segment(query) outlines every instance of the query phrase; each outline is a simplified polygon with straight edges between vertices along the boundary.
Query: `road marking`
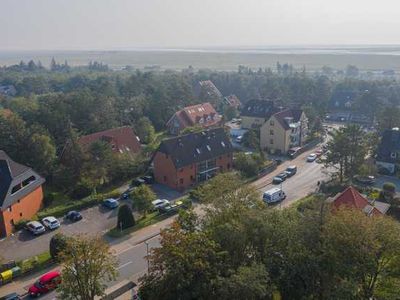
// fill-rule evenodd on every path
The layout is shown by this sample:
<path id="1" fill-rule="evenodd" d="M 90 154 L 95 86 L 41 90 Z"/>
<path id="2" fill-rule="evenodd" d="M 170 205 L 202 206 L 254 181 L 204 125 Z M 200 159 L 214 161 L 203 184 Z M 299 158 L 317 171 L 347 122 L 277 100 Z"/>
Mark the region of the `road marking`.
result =
<path id="1" fill-rule="evenodd" d="M 123 268 L 127 266 L 128 265 L 133 263 L 134 262 L 130 261 L 126 263 L 122 265 L 121 265 L 117 268 L 118 270 Z"/>

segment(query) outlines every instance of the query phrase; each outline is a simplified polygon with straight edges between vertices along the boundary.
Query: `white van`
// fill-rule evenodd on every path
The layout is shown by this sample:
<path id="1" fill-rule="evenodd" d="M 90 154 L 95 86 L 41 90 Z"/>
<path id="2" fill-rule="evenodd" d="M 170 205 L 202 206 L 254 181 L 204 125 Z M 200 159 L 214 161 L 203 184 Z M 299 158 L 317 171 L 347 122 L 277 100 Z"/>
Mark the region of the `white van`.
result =
<path id="1" fill-rule="evenodd" d="M 285 199 L 286 197 L 285 193 L 283 192 L 281 188 L 275 187 L 277 188 L 273 188 L 263 193 L 263 200 L 268 204 L 279 202 Z"/>

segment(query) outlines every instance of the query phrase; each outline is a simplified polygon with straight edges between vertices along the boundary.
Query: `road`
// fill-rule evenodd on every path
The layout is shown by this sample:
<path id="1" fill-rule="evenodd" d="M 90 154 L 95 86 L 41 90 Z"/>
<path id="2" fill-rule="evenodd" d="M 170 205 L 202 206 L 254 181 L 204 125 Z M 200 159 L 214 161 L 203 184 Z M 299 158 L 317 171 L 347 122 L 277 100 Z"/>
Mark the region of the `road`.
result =
<path id="1" fill-rule="evenodd" d="M 19 261 L 42 253 L 48 250 L 51 237 L 58 232 L 60 232 L 68 236 L 79 234 L 98 234 L 102 235 L 115 226 L 117 222 L 117 210 L 110 210 L 99 205 L 81 211 L 83 218 L 81 221 L 74 223 L 60 219 L 61 227 L 54 231 L 47 231 L 42 235 L 36 237 L 26 230 L 22 230 L 7 238 L 0 241 L 0 247 L 1 257 L 7 261 L 12 260 Z M 151 186 L 159 198 L 171 200 L 172 201 L 182 196 L 182 194 L 158 184 L 155 184 Z M 128 203 L 128 200 L 121 200 L 121 203 Z M 140 216 L 134 213 L 136 220 Z M 120 190 L 126 190 L 126 185 Z"/>
<path id="2" fill-rule="evenodd" d="M 147 252 L 146 245 L 143 241 L 149 237 L 149 247 L 157 247 L 159 242 L 156 236 L 162 228 L 169 226 L 175 217 L 171 217 L 156 224 L 144 228 L 136 232 L 132 236 L 127 236 L 117 240 L 112 240 L 108 241 L 111 245 L 112 249 L 115 250 L 119 260 L 119 270 L 120 274 L 117 281 L 109 284 L 113 285 L 125 279 L 136 280 L 146 272 L 147 264 L 145 258 Z M 311 150 L 302 154 L 294 160 L 284 162 L 273 172 L 263 177 L 252 183 L 261 193 L 272 187 L 271 182 L 273 177 L 284 170 L 290 165 L 296 165 L 298 168 L 297 174 L 283 182 L 283 188 L 288 197 L 283 201 L 282 206 L 286 206 L 316 190 L 317 185 L 317 181 L 323 180 L 325 176 L 322 170 L 322 166 L 316 162 L 306 163 L 306 156 L 313 151 Z M 36 274 L 22 282 L 16 281 L 1 288 L 0 295 L 3 295 L 13 291 L 20 292 L 24 292 L 23 288 L 32 283 L 39 275 Z M 53 299 L 56 295 L 52 293 L 41 299 Z M 45 249 L 46 251 L 49 243 L 45 243 Z M 97 221 L 104 222 L 104 218 Z M 115 221 L 109 225 L 114 226 Z M 93 208 L 94 210 L 99 208 Z"/>
<path id="3" fill-rule="evenodd" d="M 112 282 L 107 283 L 107 286 L 110 287 L 124 281 L 128 278 L 133 281 L 137 282 L 138 278 L 143 275 L 147 272 L 147 260 L 145 259 L 147 252 L 147 247 L 145 243 L 141 243 L 135 245 L 127 246 L 121 249 L 116 252 L 119 264 L 118 269 L 119 274 L 117 280 Z M 156 236 L 146 241 L 149 247 L 148 246 L 149 251 L 153 248 L 159 246 L 159 236 Z M 54 290 L 53 292 L 46 294 L 39 298 L 43 300 L 51 300 L 57 298 L 57 294 Z M 28 282 L 24 288 L 25 291 L 18 291 L 21 293 L 26 292 L 29 286 L 34 283 L 34 279 Z M 23 299 L 28 299 L 30 298 L 27 294 Z"/>

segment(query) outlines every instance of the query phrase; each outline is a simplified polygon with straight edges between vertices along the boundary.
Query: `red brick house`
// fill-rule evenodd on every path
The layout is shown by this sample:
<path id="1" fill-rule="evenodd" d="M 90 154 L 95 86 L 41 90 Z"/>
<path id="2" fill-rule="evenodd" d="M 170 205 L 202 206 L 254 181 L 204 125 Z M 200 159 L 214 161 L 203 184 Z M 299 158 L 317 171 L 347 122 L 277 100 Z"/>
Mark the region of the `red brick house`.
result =
<path id="1" fill-rule="evenodd" d="M 195 126 L 200 126 L 204 128 L 208 128 L 220 125 L 221 121 L 221 117 L 215 110 L 213 106 L 209 103 L 203 103 L 183 108 L 183 109 L 175 113 L 169 120 L 166 125 L 170 134 L 178 135 L 184 128 Z"/>
<path id="2" fill-rule="evenodd" d="M 378 201 L 370 201 L 358 192 L 354 187 L 350 186 L 341 193 L 332 198 L 327 199 L 332 205 L 334 210 L 345 207 L 356 209 L 363 211 L 366 215 L 371 216 L 384 215 L 388 210 L 390 206 L 389 204 Z"/>
<path id="3" fill-rule="evenodd" d="M 14 162 L 4 151 L 0 150 L 0 236 L 4 237 L 10 235 L 14 229 L 14 224 L 23 219 L 29 220 L 38 212 L 42 205 L 43 195 L 42 185 L 46 180 L 28 167 Z"/>
<path id="4" fill-rule="evenodd" d="M 156 182 L 166 185 L 174 189 L 182 191 L 199 183 L 208 180 L 218 173 L 231 170 L 233 163 L 233 147 L 224 129 L 222 128 L 217 128 L 197 133 L 193 133 L 169 139 L 162 141 L 157 151 L 153 157 L 154 171 L 154 175 Z"/>
<path id="5" fill-rule="evenodd" d="M 87 149 L 93 142 L 97 141 L 101 141 L 109 144 L 111 148 L 114 153 L 127 154 L 133 155 L 141 151 L 141 146 L 139 137 L 137 136 L 132 128 L 127 126 L 111 129 L 79 137 L 78 142 L 82 149 Z M 68 142 L 61 156 L 62 157 L 69 148 L 70 146 Z"/>

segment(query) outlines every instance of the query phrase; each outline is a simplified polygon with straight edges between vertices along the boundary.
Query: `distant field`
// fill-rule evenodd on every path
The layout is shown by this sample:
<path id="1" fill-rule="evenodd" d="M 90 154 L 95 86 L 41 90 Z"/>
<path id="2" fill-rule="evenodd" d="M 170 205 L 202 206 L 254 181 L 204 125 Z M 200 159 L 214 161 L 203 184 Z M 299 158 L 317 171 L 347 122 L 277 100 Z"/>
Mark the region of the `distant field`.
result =
<path id="1" fill-rule="evenodd" d="M 255 69 L 268 67 L 275 68 L 276 62 L 293 64 L 297 69 L 305 66 L 309 70 L 319 69 L 325 65 L 341 70 L 350 64 L 355 65 L 363 70 L 379 70 L 392 69 L 400 72 L 400 56 L 398 52 L 380 51 L 371 51 L 365 47 L 364 51 L 352 51 L 344 50 L 326 51 L 312 50 L 290 51 L 277 50 L 275 54 L 273 50 L 263 51 L 242 50 L 237 52 L 209 51 L 195 51 L 158 51 L 152 50 L 146 51 L 45 51 L 27 52 L 23 51 L 9 52 L 0 52 L 0 65 L 16 64 L 21 60 L 27 61 L 31 59 L 35 61 L 40 60 L 45 66 L 49 66 L 52 56 L 59 62 L 66 60 L 72 66 L 85 65 L 90 61 L 99 61 L 108 64 L 111 68 L 119 69 L 127 65 L 142 69 L 147 66 L 158 66 L 163 69 L 183 69 L 191 65 L 194 69 L 205 68 L 216 70 L 237 70 L 239 65 L 244 65 Z"/>

